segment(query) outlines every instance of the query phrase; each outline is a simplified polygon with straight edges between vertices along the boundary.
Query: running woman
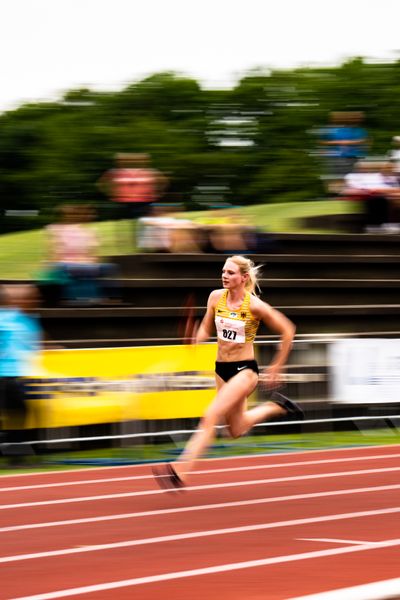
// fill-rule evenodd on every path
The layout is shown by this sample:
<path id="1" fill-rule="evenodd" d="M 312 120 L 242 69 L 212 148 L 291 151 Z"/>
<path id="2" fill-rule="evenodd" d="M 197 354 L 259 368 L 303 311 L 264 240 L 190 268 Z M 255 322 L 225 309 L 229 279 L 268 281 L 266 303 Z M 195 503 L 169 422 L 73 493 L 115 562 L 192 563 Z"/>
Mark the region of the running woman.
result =
<path id="1" fill-rule="evenodd" d="M 182 454 L 173 466 L 169 464 L 154 467 L 153 471 L 160 486 L 167 489 L 178 489 L 185 486 L 196 462 L 211 444 L 215 436 L 215 427 L 224 422 L 231 436 L 236 438 L 248 432 L 255 424 L 291 413 L 300 419 L 304 416 L 298 405 L 275 390 L 280 385 L 282 372 L 292 347 L 295 330 L 294 324 L 283 314 L 257 297 L 255 293 L 259 268 L 250 260 L 242 256 L 232 256 L 226 260 L 222 270 L 222 282 L 223 288 L 212 291 L 208 300 L 206 313 L 194 337 L 194 343 L 200 343 L 205 341 L 212 335 L 214 324 L 216 329 L 218 346 L 215 372 L 217 393 L 201 420 L 198 430 L 193 434 Z M 259 379 L 259 370 L 254 355 L 254 342 L 260 321 L 280 336 L 280 343 L 271 363 L 264 374 L 260 378 L 271 392 L 271 400 L 248 410 L 247 399 L 256 387 Z"/>

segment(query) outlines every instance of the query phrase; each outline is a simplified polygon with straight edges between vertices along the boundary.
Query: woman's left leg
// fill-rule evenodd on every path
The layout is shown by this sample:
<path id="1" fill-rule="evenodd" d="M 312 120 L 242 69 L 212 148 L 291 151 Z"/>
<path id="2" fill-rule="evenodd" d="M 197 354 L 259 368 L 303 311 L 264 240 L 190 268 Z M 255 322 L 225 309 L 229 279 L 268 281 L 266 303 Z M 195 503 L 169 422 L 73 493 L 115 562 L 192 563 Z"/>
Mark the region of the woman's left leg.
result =
<path id="1" fill-rule="evenodd" d="M 238 406 L 242 407 L 248 395 L 253 391 L 257 384 L 258 377 L 253 371 L 247 370 L 239 372 L 236 376 L 225 383 L 217 376 L 217 394 L 201 420 L 199 428 L 190 439 L 184 451 L 178 460 L 176 471 L 181 479 L 185 480 L 186 476 L 192 471 L 197 460 L 208 448 L 215 436 L 215 427 L 224 420 Z"/>

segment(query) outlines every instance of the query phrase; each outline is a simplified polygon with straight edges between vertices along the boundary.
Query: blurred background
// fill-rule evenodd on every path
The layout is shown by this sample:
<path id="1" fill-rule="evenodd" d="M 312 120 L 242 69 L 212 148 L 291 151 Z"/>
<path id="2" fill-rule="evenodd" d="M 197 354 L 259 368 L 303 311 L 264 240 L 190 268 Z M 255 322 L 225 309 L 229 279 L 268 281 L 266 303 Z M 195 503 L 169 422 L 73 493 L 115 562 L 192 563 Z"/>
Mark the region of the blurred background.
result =
<path id="1" fill-rule="evenodd" d="M 219 67 L 242 32 L 233 14 L 219 7 L 214 19 L 198 16 L 205 27 L 189 63 L 204 51 L 205 71 L 187 68 L 171 54 L 166 28 L 160 28 L 160 19 L 173 26 L 183 18 L 189 33 L 189 15 L 174 3 L 151 18 L 143 6 L 136 18 L 152 40 L 141 47 L 118 45 L 120 64 L 98 41 L 128 37 L 125 25 L 111 17 L 108 31 L 103 20 L 107 3 L 99 2 L 89 29 L 89 1 L 82 4 L 82 12 L 69 12 L 71 26 L 67 48 L 72 73 L 82 63 L 94 69 L 88 85 L 55 76 L 53 91 L 43 98 L 32 83 L 50 69 L 49 55 L 62 56 L 56 38 L 60 20 L 46 2 L 38 2 L 38 13 L 52 37 L 26 85 L 0 113 L 0 278 L 3 285 L 2 304 L 3 378 L 22 377 L 25 388 L 12 391 L 19 399 L 17 418 L 6 402 L 3 407 L 2 465 L 44 462 L 151 460 L 175 456 L 212 395 L 213 342 L 196 358 L 188 345 L 187 326 L 202 316 L 209 291 L 220 285 L 220 271 L 227 254 L 245 254 L 264 265 L 261 297 L 283 311 L 297 324 L 297 337 L 286 375 L 287 393 L 306 407 L 306 423 L 261 427 L 241 443 L 219 443 L 214 452 L 246 452 L 399 440 L 400 344 L 399 310 L 400 170 L 400 112 L 398 108 L 400 60 L 386 51 L 392 29 L 392 2 L 379 14 L 369 37 L 376 41 L 382 18 L 388 27 L 384 57 L 365 42 L 328 53 L 319 36 L 341 30 L 346 41 L 349 31 L 340 1 L 328 17 L 314 3 L 305 2 L 288 25 L 276 5 L 268 16 L 256 1 L 251 4 L 253 18 L 262 14 L 292 34 L 296 16 L 301 18 L 299 33 L 316 32 L 308 57 L 285 59 L 282 43 L 274 49 L 252 46 L 251 64 L 238 63 L 235 77 L 205 82 L 204 72 L 213 65 L 212 48 Z M 266 366 L 277 339 L 262 329 L 258 347 L 260 364 Z M 20 51 L 10 41 L 8 69 L 20 64 Z M 120 80 L 102 84 L 110 66 L 119 65 Z M 25 53 L 28 69 L 36 47 L 28 36 Z M 372 16 L 369 8 L 363 6 L 356 24 Z M 148 59 L 164 52 L 168 66 Z M 180 57 L 191 36 L 184 36 L 178 45 Z M 227 34 L 231 18 L 235 35 Z M 260 35 L 258 22 L 251 24 Z"/>

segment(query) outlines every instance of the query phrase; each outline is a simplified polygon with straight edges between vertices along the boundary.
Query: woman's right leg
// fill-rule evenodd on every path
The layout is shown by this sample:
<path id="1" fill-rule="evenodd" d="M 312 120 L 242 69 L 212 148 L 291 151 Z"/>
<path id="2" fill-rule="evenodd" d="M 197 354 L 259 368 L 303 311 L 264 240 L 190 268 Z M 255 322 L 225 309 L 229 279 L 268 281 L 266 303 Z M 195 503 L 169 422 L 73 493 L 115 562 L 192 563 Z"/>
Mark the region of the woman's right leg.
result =
<path id="1" fill-rule="evenodd" d="M 175 470 L 183 482 L 185 482 L 187 476 L 193 469 L 197 460 L 205 453 L 212 443 L 215 437 L 215 428 L 219 422 L 216 417 L 216 415 L 207 415 L 200 420 L 199 428 L 191 437 L 186 446 L 183 452 L 175 464 Z"/>
<path id="2" fill-rule="evenodd" d="M 210 410 L 215 402 L 215 399 L 200 422 L 197 430 L 191 437 L 187 443 L 183 452 L 176 463 L 186 463 L 184 468 L 182 464 L 175 469 L 182 480 L 185 481 L 185 476 L 183 472 L 185 470 L 189 473 L 193 470 L 195 462 L 207 449 L 211 444 L 215 436 L 215 427 L 219 425 L 213 410 Z M 216 374 L 215 377 L 217 393 L 216 399 L 218 394 L 225 384 L 221 377 Z"/>

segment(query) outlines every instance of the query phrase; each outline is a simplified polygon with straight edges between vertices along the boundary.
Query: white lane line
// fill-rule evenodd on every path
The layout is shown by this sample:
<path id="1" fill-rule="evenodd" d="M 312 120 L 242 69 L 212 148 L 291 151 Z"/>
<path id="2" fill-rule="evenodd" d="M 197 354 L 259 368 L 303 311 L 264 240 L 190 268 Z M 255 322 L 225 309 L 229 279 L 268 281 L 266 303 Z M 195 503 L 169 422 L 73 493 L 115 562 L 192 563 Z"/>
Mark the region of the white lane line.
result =
<path id="1" fill-rule="evenodd" d="M 64 597 L 82 595 L 88 593 L 122 588 L 152 583 L 156 583 L 189 577 L 199 576 L 232 571 L 241 569 L 262 567 L 277 564 L 317 558 L 321 558 L 338 555 L 398 546 L 400 545 L 400 539 L 391 539 L 372 546 L 368 545 L 362 546 L 356 546 L 341 548 L 279 556 L 256 560 L 224 564 L 203 568 L 167 573 L 156 575 L 129 579 L 79 587 L 15 598 L 10 600 L 50 600 Z"/>
<path id="2" fill-rule="evenodd" d="M 329 515 L 276 522 L 242 526 L 210 530 L 204 530 L 187 533 L 169 535 L 131 540 L 105 544 L 92 545 L 31 553 L 0 557 L 0 564 L 35 559 L 69 555 L 108 550 L 153 544 L 194 539 L 199 538 L 250 532 L 283 527 L 287 527 L 331 521 L 360 518 L 398 513 L 400 512 L 400 507 L 395 507 L 391 508 Z"/>
<path id="3" fill-rule="evenodd" d="M 361 585 L 344 588 L 288 599 L 285 600 L 338 600 L 338 598 L 342 598 L 345 600 L 394 600 L 400 596 L 400 578 L 394 578 Z"/>
<path id="4" fill-rule="evenodd" d="M 361 545 L 378 543 L 380 542 L 375 542 L 367 541 L 342 539 L 330 538 L 295 538 L 298 540 L 303 541 L 322 542 L 338 544 Z"/>
<path id="5" fill-rule="evenodd" d="M 73 469 L 60 471 L 58 470 L 29 472 L 27 473 L 7 473 L 2 477 L 11 478 L 21 478 L 39 476 L 69 475 L 84 472 L 100 471 L 122 469 L 136 469 L 140 470 L 149 466 L 148 464 L 138 464 L 134 465 L 130 464 L 128 465 L 119 465 L 98 467 L 88 466 L 78 467 Z M 389 444 L 387 445 L 365 445 L 356 447 L 352 446 L 336 448 L 314 449 L 294 451 L 290 451 L 290 456 L 322 454 L 328 453 L 332 454 L 336 453 L 349 452 L 369 451 L 373 450 L 394 449 L 400 448 L 400 444 Z M 268 459 L 272 458 L 276 458 L 276 454 L 272 457 L 269 453 L 264 453 L 219 457 L 203 458 L 201 462 L 232 461 L 247 460 L 251 461 L 258 458 Z M 288 456 L 288 452 L 283 452 L 278 455 L 284 458 Z M 364 458 L 355 456 L 350 458 L 357 460 Z M 380 457 L 384 458 L 387 454 L 381 454 Z M 278 463 L 283 466 L 285 463 Z"/>
<path id="6" fill-rule="evenodd" d="M 186 491 L 195 491 L 236 487 L 240 487 L 254 485 L 261 485 L 269 483 L 277 483 L 295 481 L 300 481 L 341 477 L 372 474 L 378 474 L 397 471 L 400 471 L 400 467 L 388 467 L 381 469 L 373 469 L 328 473 L 322 473 L 299 476 L 292 476 L 276 478 L 244 481 L 240 481 L 192 486 L 187 486 Z M 128 497 L 148 496 L 151 495 L 164 494 L 165 490 L 146 490 L 113 494 L 100 495 L 70 498 L 65 498 L 53 500 L 8 504 L 0 505 L 0 510 L 23 508 L 35 506 L 47 506 L 61 504 L 114 499 Z"/>
<path id="7" fill-rule="evenodd" d="M 350 457 L 334 459 L 327 459 L 312 461 L 301 461 L 286 463 L 279 463 L 265 464 L 236 467 L 201 470 L 194 471 L 192 476 L 210 474 L 269 469 L 286 467 L 309 466 L 336 463 L 354 462 L 356 460 L 368 461 L 369 460 L 382 460 L 382 455 L 373 455 L 366 457 Z M 5 492 L 25 490 L 62 487 L 91 484 L 116 482 L 153 479 L 153 476 L 149 474 L 139 475 L 98 479 L 89 479 L 77 480 L 69 482 L 60 482 L 54 483 L 25 485 L 0 488 L 0 493 Z M 400 458 L 400 454 L 386 454 L 384 458 Z"/>
<path id="8" fill-rule="evenodd" d="M 58 521 L 33 523 L 4 527 L 0 528 L 0 533 L 60 526 L 100 522 L 154 516 L 199 511 L 229 508 L 290 501 L 319 498 L 343 495 L 351 495 L 361 493 L 369 493 L 387 491 L 400 489 L 400 484 L 370 487 L 364 488 L 342 489 L 325 492 L 318 492 L 256 499 L 219 503 L 188 506 L 184 507 L 154 510 L 128 513 L 116 514 Z"/>

